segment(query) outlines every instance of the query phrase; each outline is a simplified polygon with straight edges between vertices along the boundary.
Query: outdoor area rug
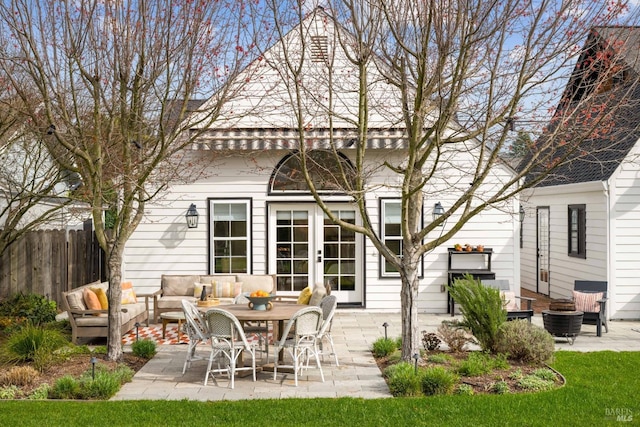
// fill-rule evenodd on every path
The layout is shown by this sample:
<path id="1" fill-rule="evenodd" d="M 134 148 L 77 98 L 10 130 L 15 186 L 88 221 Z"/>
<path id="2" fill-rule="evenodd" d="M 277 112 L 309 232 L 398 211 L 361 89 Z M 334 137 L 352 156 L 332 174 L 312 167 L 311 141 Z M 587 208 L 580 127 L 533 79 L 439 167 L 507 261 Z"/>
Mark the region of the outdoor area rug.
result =
<path id="1" fill-rule="evenodd" d="M 162 337 L 162 325 L 139 326 L 138 331 L 138 339 L 150 339 L 156 342 L 157 345 L 169 345 L 188 344 L 189 340 L 187 335 L 183 333 L 180 334 L 181 340 L 178 342 L 177 324 L 171 323 L 166 326 L 166 332 L 164 340 Z M 129 345 L 136 341 L 136 329 L 134 328 L 123 336 L 122 343 L 124 345 Z M 258 337 L 255 335 L 250 333 L 246 335 L 249 342 L 258 344 Z M 270 330 L 269 335 L 270 343 L 272 340 L 272 335 Z"/>

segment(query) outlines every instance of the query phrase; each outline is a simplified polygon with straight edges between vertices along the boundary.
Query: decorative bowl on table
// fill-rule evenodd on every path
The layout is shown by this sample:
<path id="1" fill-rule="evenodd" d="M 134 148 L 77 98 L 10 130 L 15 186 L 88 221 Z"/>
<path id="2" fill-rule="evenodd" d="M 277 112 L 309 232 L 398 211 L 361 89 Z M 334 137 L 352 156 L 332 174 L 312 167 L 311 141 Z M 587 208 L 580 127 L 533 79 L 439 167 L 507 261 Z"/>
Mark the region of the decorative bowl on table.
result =
<path id="1" fill-rule="evenodd" d="M 274 297 L 272 294 L 267 296 L 256 297 L 252 296 L 245 296 L 249 301 L 248 305 L 250 309 L 257 310 L 263 310 L 261 311 L 270 310 L 274 305 L 270 302 Z"/>

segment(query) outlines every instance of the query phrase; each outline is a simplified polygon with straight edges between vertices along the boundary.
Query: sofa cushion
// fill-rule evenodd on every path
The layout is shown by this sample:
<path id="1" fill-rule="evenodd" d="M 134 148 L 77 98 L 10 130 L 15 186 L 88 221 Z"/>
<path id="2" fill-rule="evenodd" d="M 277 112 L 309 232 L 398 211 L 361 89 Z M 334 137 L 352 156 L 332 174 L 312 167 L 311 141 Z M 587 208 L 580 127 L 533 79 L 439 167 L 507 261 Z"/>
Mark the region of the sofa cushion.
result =
<path id="1" fill-rule="evenodd" d="M 67 302 L 71 310 L 86 310 L 87 308 L 86 304 L 84 303 L 84 299 L 81 291 L 74 291 L 67 294 Z"/>
<path id="2" fill-rule="evenodd" d="M 86 287 L 83 291 L 83 298 L 86 305 L 89 310 L 101 310 L 102 308 L 99 300 L 96 294 L 91 289 L 87 288 Z"/>
<path id="3" fill-rule="evenodd" d="M 586 292 L 572 291 L 575 303 L 575 307 L 576 311 L 581 311 L 585 312 L 594 313 L 600 312 L 600 305 L 597 301 L 604 298 L 604 292 Z"/>
<path id="4" fill-rule="evenodd" d="M 75 318 L 75 322 L 77 326 L 85 327 L 90 326 L 102 326 L 106 327 L 108 324 L 108 316 L 105 314 L 101 314 L 94 316 L 84 316 Z"/>
<path id="5" fill-rule="evenodd" d="M 101 309 L 106 310 L 108 309 L 108 299 L 106 293 L 103 288 L 97 287 L 93 287 L 89 288 L 96 294 L 100 303 Z"/>
<path id="6" fill-rule="evenodd" d="M 314 306 L 319 306 L 321 301 L 327 294 L 326 288 L 325 287 L 322 283 L 318 282 L 314 286 L 312 290 L 312 294 L 309 301 L 309 305 Z"/>
<path id="7" fill-rule="evenodd" d="M 516 311 L 520 309 L 517 299 L 515 295 L 515 292 L 511 291 L 502 291 L 500 292 L 504 307 L 507 311 Z"/>
<path id="8" fill-rule="evenodd" d="M 182 310 L 182 306 L 181 303 L 182 299 L 185 299 L 185 296 L 177 296 L 174 295 L 170 296 L 163 296 L 157 300 L 157 307 L 161 309 L 174 309 L 177 311 Z"/>
<path id="9" fill-rule="evenodd" d="M 311 287 L 305 287 L 301 292 L 298 298 L 297 303 L 297 304 L 301 304 L 305 305 L 309 304 L 312 295 L 312 291 Z"/>
<path id="10" fill-rule="evenodd" d="M 237 282 L 242 282 L 242 293 L 250 293 L 258 290 L 262 290 L 270 293 L 274 293 L 275 287 L 274 281 L 272 275 L 237 275 Z"/>
<path id="11" fill-rule="evenodd" d="M 191 296 L 194 292 L 194 283 L 200 281 L 200 277 L 196 275 L 161 275 L 161 285 L 164 296 Z"/>
<path id="12" fill-rule="evenodd" d="M 242 291 L 242 285 L 235 280 L 235 276 L 230 276 L 230 280 L 216 280 L 212 281 L 213 293 L 214 298 L 234 298 L 239 295 Z"/>

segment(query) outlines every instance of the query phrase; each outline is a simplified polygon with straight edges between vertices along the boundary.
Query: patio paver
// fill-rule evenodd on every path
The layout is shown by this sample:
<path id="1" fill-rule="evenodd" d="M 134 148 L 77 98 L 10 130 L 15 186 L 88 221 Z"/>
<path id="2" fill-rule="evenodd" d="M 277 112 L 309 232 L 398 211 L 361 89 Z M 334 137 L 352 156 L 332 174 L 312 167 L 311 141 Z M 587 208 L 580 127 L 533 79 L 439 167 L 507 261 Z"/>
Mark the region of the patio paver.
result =
<path id="1" fill-rule="evenodd" d="M 325 383 L 321 383 L 317 369 L 311 369 L 299 377 L 299 386 L 295 388 L 292 374 L 284 375 L 280 373 L 274 382 L 272 373 L 258 373 L 256 383 L 250 377 L 236 378 L 235 389 L 231 390 L 226 380 L 211 381 L 203 387 L 203 379 L 207 361 L 195 361 L 190 369 L 183 375 L 182 370 L 187 345 L 163 345 L 158 347 L 158 352 L 134 377 L 132 382 L 125 384 L 112 400 L 213 400 L 266 399 L 331 397 L 387 398 L 392 397 L 370 351 L 373 342 L 385 333 L 383 323 L 388 322 L 387 334 L 391 338 L 399 337 L 401 329 L 400 313 L 394 312 L 373 312 L 361 310 L 338 310 L 335 314 L 332 333 L 341 366 L 335 366 L 331 357 L 326 356 L 323 365 Z M 572 346 L 563 338 L 556 339 L 556 349 L 560 351 L 597 351 L 602 350 L 625 351 L 640 351 L 640 321 L 610 321 L 608 333 L 603 333 L 602 337 L 596 337 L 595 325 L 583 325 L 582 331 Z M 442 321 L 451 319 L 450 315 L 419 315 L 420 330 L 435 331 Z M 542 317 L 535 313 L 533 323 L 542 327 Z M 208 356 L 208 347 L 203 346 L 200 352 Z"/>

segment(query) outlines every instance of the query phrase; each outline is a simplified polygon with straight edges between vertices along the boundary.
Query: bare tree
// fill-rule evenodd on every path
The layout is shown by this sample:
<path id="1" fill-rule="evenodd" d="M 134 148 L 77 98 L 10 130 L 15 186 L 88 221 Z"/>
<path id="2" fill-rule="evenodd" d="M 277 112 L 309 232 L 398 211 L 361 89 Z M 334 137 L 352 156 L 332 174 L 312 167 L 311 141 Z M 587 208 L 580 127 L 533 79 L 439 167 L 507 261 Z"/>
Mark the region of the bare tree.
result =
<path id="1" fill-rule="evenodd" d="M 59 226 L 63 208 L 71 202 L 66 196 L 68 188 L 65 182 L 65 176 L 49 157 L 47 148 L 42 142 L 40 133 L 33 130 L 23 114 L 20 100 L 6 83 L 6 78 L 0 78 L 0 84 L 4 83 L 4 90 L 0 95 L 0 258 L 12 243 L 18 240 L 26 233 L 37 228 Z"/>
<path id="2" fill-rule="evenodd" d="M 604 135 L 614 143 L 636 129 L 611 125 L 617 110 L 630 105 L 639 75 L 631 74 L 614 91 L 604 91 L 606 85 L 620 73 L 625 36 L 623 32 L 603 40 L 605 56 L 577 57 L 594 27 L 637 22 L 637 14 L 619 2 L 545 1 L 495 1 L 403 0 L 387 1 L 335 0 L 324 10 L 306 10 L 305 3 L 293 0 L 285 6 L 280 2 L 269 2 L 281 38 L 309 13 L 321 16 L 314 24 L 329 34 L 329 54 L 318 62 L 317 47 L 312 43 L 296 45 L 283 38 L 277 63 L 282 79 L 286 81 L 300 139 L 297 148 L 307 185 L 324 212 L 337 224 L 365 235 L 389 264 L 401 274 L 402 358 L 408 360 L 420 350 L 417 307 L 420 257 L 452 238 L 467 222 L 490 206 L 516 214 L 512 200 L 519 192 L 555 175 L 563 165 L 597 147 L 589 141 Z M 369 217 L 365 195 L 372 189 L 367 175 L 373 166 L 366 160 L 367 140 L 372 131 L 402 129 L 406 158 L 399 162 L 382 161 L 377 165 L 398 176 L 397 186 L 388 188 L 401 196 L 403 250 L 398 254 L 384 243 Z M 311 127 L 329 132 L 327 151 L 334 154 L 339 165 L 339 151 L 347 144 L 337 131 L 349 127 L 355 139 L 352 178 L 336 175 L 343 193 L 350 194 L 363 219 L 361 227 L 340 219 L 328 208 L 314 173 L 307 136 Z M 505 165 L 502 158 L 512 140 L 511 128 L 525 122 L 534 139 L 518 169 L 496 180 L 495 169 Z M 446 195 L 448 205 L 443 215 L 423 225 L 423 200 Z M 572 73 L 583 78 L 568 85 L 576 91 L 561 91 Z M 468 169 L 460 171 L 460 158 L 471 155 L 473 161 Z M 348 64 L 339 64 L 332 52 L 345 52 Z M 307 25 L 298 29 L 303 37 L 312 31 Z M 441 226 L 442 232 L 429 234 Z"/>
<path id="3" fill-rule="evenodd" d="M 232 95 L 225 84 L 243 64 L 255 41 L 251 39 L 252 27 L 247 28 L 243 2 L 212 2 L 204 0 L 187 2 L 159 1 L 123 1 L 119 0 L 47 1 L 14 0 L 3 2 L 0 8 L 1 65 L 16 67 L 17 73 L 8 74 L 11 85 L 22 99 L 27 117 L 40 129 L 55 161 L 65 169 L 78 174 L 83 183 L 73 196 L 89 204 L 97 238 L 106 255 L 109 280 L 109 315 L 108 358 L 114 361 L 122 356 L 120 329 L 122 258 L 125 244 L 143 217 L 146 203 L 158 196 L 169 181 L 187 166 L 183 161 L 186 149 L 198 134 L 189 129 L 215 121 L 220 103 Z M 194 100 L 212 95 L 205 112 L 185 120 L 193 112 Z M 30 102 L 33 93 L 38 99 L 37 103 Z"/>

